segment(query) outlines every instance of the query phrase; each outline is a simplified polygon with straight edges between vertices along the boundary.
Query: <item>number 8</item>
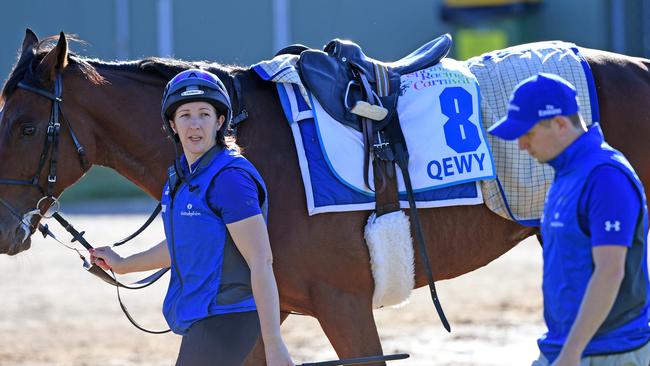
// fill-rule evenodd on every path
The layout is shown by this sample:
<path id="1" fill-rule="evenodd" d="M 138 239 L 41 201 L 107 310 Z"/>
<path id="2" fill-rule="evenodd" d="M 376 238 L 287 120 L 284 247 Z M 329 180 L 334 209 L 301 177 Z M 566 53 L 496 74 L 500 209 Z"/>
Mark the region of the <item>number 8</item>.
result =
<path id="1" fill-rule="evenodd" d="M 477 150 L 481 143 L 478 127 L 469 120 L 473 113 L 473 104 L 471 94 L 462 87 L 448 87 L 441 93 L 439 97 L 442 114 L 448 117 L 448 121 L 444 124 L 445 139 L 448 146 L 458 153 L 465 153 Z"/>

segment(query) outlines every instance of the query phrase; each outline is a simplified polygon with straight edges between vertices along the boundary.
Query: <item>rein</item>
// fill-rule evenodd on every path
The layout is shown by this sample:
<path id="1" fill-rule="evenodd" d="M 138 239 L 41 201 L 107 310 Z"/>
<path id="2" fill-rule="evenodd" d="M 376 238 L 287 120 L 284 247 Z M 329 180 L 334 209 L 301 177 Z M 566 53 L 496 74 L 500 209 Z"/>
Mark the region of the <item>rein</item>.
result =
<path id="1" fill-rule="evenodd" d="M 44 97 L 52 101 L 52 105 L 50 117 L 47 127 L 45 142 L 40 156 L 37 170 L 31 180 L 7 179 L 0 179 L 0 185 L 25 186 L 37 189 L 42 196 L 37 203 L 35 209 L 21 215 L 16 208 L 4 199 L 0 198 L 0 205 L 4 206 L 20 223 L 25 235 L 23 241 L 37 230 L 41 232 L 44 238 L 49 236 L 68 249 L 76 251 L 83 263 L 83 268 L 104 281 L 116 287 L 118 300 L 121 308 L 128 320 L 137 328 L 146 332 L 155 334 L 168 333 L 170 329 L 162 331 L 153 331 L 145 329 L 134 320 L 121 300 L 119 288 L 134 289 L 144 288 L 152 284 L 160 278 L 170 268 L 164 268 L 146 278 L 136 282 L 132 285 L 126 285 L 118 281 L 112 269 L 110 275 L 98 266 L 89 262 L 79 250 L 62 242 L 49 230 L 48 226 L 40 223 L 36 227 L 31 220 L 35 216 L 39 216 L 44 219 L 53 218 L 73 236 L 72 242 L 78 241 L 87 250 L 95 249 L 83 236 L 85 232 L 79 232 L 59 214 L 60 208 L 58 197 L 54 196 L 54 187 L 57 181 L 57 163 L 61 124 L 65 120 L 61 106 L 63 101 L 61 97 L 63 88 L 61 74 L 57 73 L 54 83 L 54 93 L 21 81 L 17 84 L 18 88 L 24 89 Z M 87 172 L 90 167 L 85 150 L 73 130 L 71 124 L 66 123 L 76 149 L 83 172 Z M 120 246 L 133 239 L 151 224 L 161 211 L 161 204 L 159 203 L 145 223 L 135 232 L 127 237 L 113 244 L 112 246 Z M 46 189 L 41 188 L 40 176 L 45 166 L 47 155 L 50 155 L 49 170 L 47 176 L 47 185 Z M 47 215 L 47 210 L 40 209 L 41 203 L 45 200 L 51 200 L 50 207 L 55 207 L 51 215 Z"/>

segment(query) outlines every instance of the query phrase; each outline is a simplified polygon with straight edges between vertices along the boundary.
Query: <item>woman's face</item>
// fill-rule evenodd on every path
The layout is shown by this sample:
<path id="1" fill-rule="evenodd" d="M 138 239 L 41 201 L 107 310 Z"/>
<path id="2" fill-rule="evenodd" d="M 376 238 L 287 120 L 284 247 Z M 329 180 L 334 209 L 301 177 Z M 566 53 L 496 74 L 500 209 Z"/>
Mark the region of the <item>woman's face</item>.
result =
<path id="1" fill-rule="evenodd" d="M 186 157 L 191 164 L 216 144 L 216 134 L 226 119 L 223 115 L 217 116 L 216 109 L 209 103 L 200 101 L 183 104 L 176 109 L 173 120 L 170 123 L 173 130 L 178 135 Z"/>

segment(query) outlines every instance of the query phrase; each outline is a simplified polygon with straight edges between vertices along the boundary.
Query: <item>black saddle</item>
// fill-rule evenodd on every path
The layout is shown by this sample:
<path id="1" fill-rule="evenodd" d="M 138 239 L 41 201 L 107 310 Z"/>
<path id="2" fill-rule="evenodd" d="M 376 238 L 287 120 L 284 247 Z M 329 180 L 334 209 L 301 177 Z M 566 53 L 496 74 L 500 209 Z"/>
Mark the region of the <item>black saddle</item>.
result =
<path id="1" fill-rule="evenodd" d="M 361 132 L 361 117 L 349 111 L 358 100 L 366 100 L 362 94 L 362 87 L 358 82 L 360 75 L 364 75 L 373 90 L 381 90 L 376 96 L 388 113 L 384 119 L 373 124 L 375 131 L 381 130 L 396 112 L 397 100 L 400 93 L 400 76 L 424 69 L 436 64 L 447 55 L 452 44 L 452 40 L 450 34 L 445 34 L 427 43 L 400 60 L 389 63 L 376 60 L 366 56 L 358 45 L 351 41 L 336 39 L 329 42 L 322 51 L 310 49 L 301 52 L 298 64 L 301 80 L 308 90 L 314 95 L 325 111 L 338 121 Z"/>

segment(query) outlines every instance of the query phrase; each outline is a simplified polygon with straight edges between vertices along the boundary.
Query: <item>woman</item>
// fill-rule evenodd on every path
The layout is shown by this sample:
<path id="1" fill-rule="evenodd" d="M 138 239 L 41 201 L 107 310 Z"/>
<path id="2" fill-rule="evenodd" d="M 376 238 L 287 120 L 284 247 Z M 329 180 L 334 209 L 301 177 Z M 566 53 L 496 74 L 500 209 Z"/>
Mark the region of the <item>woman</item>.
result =
<path id="1" fill-rule="evenodd" d="M 294 365 L 280 334 L 278 293 L 272 267 L 272 257 L 266 225 L 266 190 L 263 180 L 252 164 L 239 154 L 237 145 L 225 137 L 232 114 L 228 93 L 217 76 L 204 70 L 192 69 L 180 73 L 167 84 L 163 97 L 162 112 L 164 125 L 176 143 L 180 143 L 183 154 L 169 170 L 169 177 L 161 200 L 166 239 L 147 251 L 123 258 L 107 247 L 99 248 L 91 253 L 94 261 L 103 268 L 119 273 L 142 271 L 171 266 L 170 284 L 164 301 L 163 312 L 171 330 L 183 337 L 176 365 L 240 365 L 253 347 L 261 331 L 268 365 Z"/>

